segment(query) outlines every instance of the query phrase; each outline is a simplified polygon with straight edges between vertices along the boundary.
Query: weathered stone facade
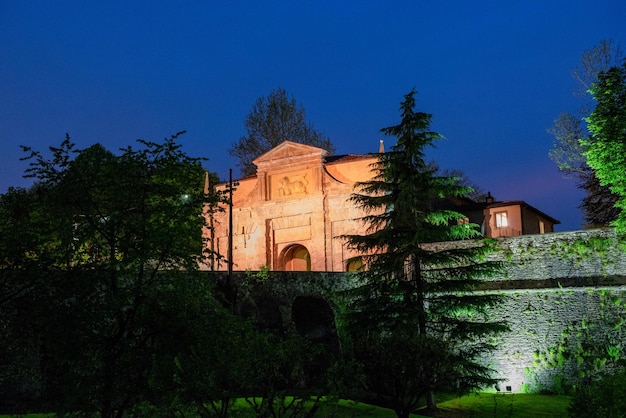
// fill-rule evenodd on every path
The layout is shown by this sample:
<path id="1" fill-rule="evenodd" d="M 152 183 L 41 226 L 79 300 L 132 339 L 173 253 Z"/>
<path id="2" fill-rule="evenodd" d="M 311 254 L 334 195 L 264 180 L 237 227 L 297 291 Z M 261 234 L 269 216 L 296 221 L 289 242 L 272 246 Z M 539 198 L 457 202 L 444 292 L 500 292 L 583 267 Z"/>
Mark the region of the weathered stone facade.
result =
<path id="1" fill-rule="evenodd" d="M 327 157 L 326 151 L 315 147 L 286 141 L 254 160 L 257 170 L 257 174 L 239 180 L 233 193 L 233 270 L 259 269 L 262 265 L 272 270 L 345 272 L 348 268 L 348 260 L 356 254 L 349 251 L 340 237 L 345 234 L 351 234 L 364 229 L 359 220 L 364 214 L 348 201 L 356 182 L 369 180 L 371 176 L 370 165 L 377 160 L 376 155 L 347 155 L 339 158 Z M 214 227 L 213 249 L 224 255 L 228 254 L 228 207 L 224 212 L 216 214 L 211 221 Z M 215 270 L 227 270 L 226 261 L 215 265 Z"/>
<path id="2" fill-rule="evenodd" d="M 373 175 L 372 166 L 378 159 L 378 154 L 329 157 L 323 149 L 297 143 L 286 141 L 254 160 L 257 169 L 256 174 L 238 180 L 233 188 L 232 270 L 258 269 L 263 266 L 273 271 L 321 271 L 332 272 L 353 271 L 361 267 L 358 260 L 348 261 L 359 254 L 348 249 L 341 235 L 364 233 L 366 226 L 359 220 L 366 214 L 349 201 L 357 182 L 370 181 Z M 499 237 L 552 232 L 558 221 L 520 200 L 497 202 L 489 195 L 485 202 L 475 202 L 468 199 L 447 200 L 441 204 L 468 216 L 464 221 L 479 225 L 486 237 Z M 206 269 L 228 270 L 229 208 L 223 207 L 224 211 L 215 213 L 209 221 L 214 227 L 211 237 L 206 236 L 206 245 L 226 258 L 209 264 Z M 217 189 L 227 192 L 229 184 L 220 184 Z"/>
<path id="3" fill-rule="evenodd" d="M 505 263 L 501 278 L 492 278 L 485 291 L 501 293 L 506 296 L 504 304 L 492 312 L 492 317 L 506 319 L 512 331 L 498 338 L 496 351 L 485 361 L 496 369 L 504 380 L 501 390 L 522 391 L 560 391 L 567 387 L 589 379 L 590 375 L 602 369 L 609 370 L 626 357 L 626 249 L 613 230 L 608 228 L 541 235 L 531 235 L 497 240 L 501 251 L 494 254 L 494 258 Z"/>

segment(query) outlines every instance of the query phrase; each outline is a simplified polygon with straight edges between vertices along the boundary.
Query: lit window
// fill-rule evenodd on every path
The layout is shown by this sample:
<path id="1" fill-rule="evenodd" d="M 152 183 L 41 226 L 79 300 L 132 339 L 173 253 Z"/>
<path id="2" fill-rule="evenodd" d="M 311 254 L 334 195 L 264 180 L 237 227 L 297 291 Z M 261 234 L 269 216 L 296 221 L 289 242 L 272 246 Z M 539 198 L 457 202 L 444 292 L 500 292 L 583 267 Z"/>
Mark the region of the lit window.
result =
<path id="1" fill-rule="evenodd" d="M 545 224 L 543 220 L 540 220 L 539 223 L 539 230 L 540 234 L 544 234 L 545 232 Z"/>
<path id="2" fill-rule="evenodd" d="M 508 226 L 507 212 L 499 212 L 495 214 L 496 220 L 496 227 L 499 228 L 504 228 Z"/>
<path id="3" fill-rule="evenodd" d="M 469 224 L 469 218 L 465 217 L 463 218 L 459 218 L 457 221 L 459 225 L 464 225 Z"/>

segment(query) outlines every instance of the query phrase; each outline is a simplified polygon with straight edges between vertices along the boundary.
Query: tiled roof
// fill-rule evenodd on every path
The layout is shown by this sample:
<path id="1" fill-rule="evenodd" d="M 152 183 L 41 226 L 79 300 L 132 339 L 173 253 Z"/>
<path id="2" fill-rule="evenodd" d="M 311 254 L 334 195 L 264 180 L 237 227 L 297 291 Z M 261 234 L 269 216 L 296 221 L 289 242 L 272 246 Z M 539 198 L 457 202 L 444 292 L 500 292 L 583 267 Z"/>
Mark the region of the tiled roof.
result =
<path id="1" fill-rule="evenodd" d="M 346 154 L 344 155 L 328 156 L 325 158 L 326 164 L 333 164 L 352 161 L 356 161 L 364 159 L 369 159 L 374 157 L 374 154 Z"/>

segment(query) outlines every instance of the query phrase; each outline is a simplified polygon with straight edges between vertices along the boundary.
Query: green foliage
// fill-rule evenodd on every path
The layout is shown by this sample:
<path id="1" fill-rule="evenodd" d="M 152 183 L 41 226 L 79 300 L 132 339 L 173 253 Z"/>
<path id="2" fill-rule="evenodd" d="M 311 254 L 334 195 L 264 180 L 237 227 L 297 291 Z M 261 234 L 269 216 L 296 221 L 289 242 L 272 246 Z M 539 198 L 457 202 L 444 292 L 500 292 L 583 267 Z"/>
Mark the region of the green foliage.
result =
<path id="1" fill-rule="evenodd" d="M 295 334 L 283 338 L 270 334 L 266 334 L 251 347 L 253 351 L 252 362 L 249 366 L 254 370 L 254 374 L 249 374 L 246 381 L 246 400 L 259 416 L 286 417 L 312 416 L 324 404 L 328 405 L 337 400 L 332 387 L 336 387 L 334 379 L 341 376 L 330 377 L 329 370 L 335 361 L 334 355 L 326 345 L 313 342 L 306 338 Z"/>
<path id="2" fill-rule="evenodd" d="M 416 403 L 416 397 L 453 384 L 465 389 L 495 382 L 489 376 L 489 370 L 479 365 L 475 358 L 491 349 L 489 337 L 508 328 L 501 322 L 487 322 L 486 311 L 500 301 L 500 295 L 476 295 L 470 291 L 481 283 L 480 279 L 496 272 L 499 264 L 485 260 L 492 247 L 490 241 L 478 242 L 463 248 L 428 249 L 425 243 L 475 238 L 480 235 L 475 225 L 457 224 L 464 216 L 453 211 L 437 209 L 443 199 L 467 196 L 471 189 L 460 184 L 456 178 L 437 175 L 436 169 L 425 161 L 425 149 L 442 136 L 429 130 L 431 115 L 415 111 L 415 91 L 411 91 L 400 105 L 401 123 L 381 130 L 384 134 L 396 138 L 397 142 L 388 153 L 381 154 L 379 162 L 374 165 L 375 178 L 371 181 L 359 183 L 351 199 L 368 214 L 362 219 L 368 228 L 366 234 L 345 236 L 349 245 L 365 256 L 368 269 L 360 274 L 365 284 L 354 291 L 346 313 L 345 323 L 351 331 L 357 357 L 363 364 L 367 377 L 366 388 L 379 396 L 396 410 L 399 416 L 405 416 Z M 405 348 L 417 343 L 428 357 L 402 350 L 403 340 Z M 388 343 L 397 349 L 397 353 L 382 348 Z M 392 356 L 398 362 L 391 370 Z"/>
<path id="3" fill-rule="evenodd" d="M 556 118 L 553 126 L 549 131 L 554 137 L 554 145 L 549 155 L 565 175 L 576 179 L 578 187 L 585 191 L 586 195 L 583 199 L 581 206 L 587 225 L 591 227 L 606 226 L 617 217 L 619 211 L 615 206 L 617 196 L 605 185 L 601 185 L 595 172 L 587 163 L 585 152 L 587 148 L 585 144 L 588 134 L 584 132 L 582 124 L 583 118 L 589 115 L 589 104 L 585 102 L 578 115 L 563 113 Z M 586 96 L 593 83 L 597 81 L 599 74 L 609 69 L 613 63 L 619 62 L 622 56 L 619 46 L 613 44 L 611 40 L 602 40 L 598 45 L 584 52 L 581 57 L 581 65 L 573 71 L 573 76 L 578 80 L 582 95 Z"/>
<path id="4" fill-rule="evenodd" d="M 189 325 L 200 312 L 190 310 L 201 305 L 192 302 L 194 296 L 211 300 L 211 291 L 193 275 L 201 260 L 203 219 L 199 215 L 208 198 L 203 191 L 205 173 L 200 160 L 183 154 L 176 135 L 159 143 L 140 140 L 137 148 L 126 147 L 117 156 L 98 144 L 78 151 L 68 137 L 57 147 L 50 147 L 51 158 L 24 146 L 30 166 L 26 174 L 36 179 L 36 185 L 29 191 L 11 190 L 1 198 L 4 218 L 1 225 L 0 246 L 7 249 L 0 261 L 2 283 L 10 288 L 11 299 L 1 306 L 6 328 L 35 343 L 25 347 L 29 359 L 19 365 L 30 367 L 42 402 L 54 411 L 98 411 L 104 417 L 122 414 L 131 407 L 148 399 L 159 390 L 156 379 L 147 379 L 155 373 L 156 367 L 175 358 L 180 343 L 191 341 Z"/>
<path id="5" fill-rule="evenodd" d="M 286 91 L 281 88 L 276 88 L 268 96 L 257 99 L 251 111 L 245 119 L 245 124 L 247 131 L 247 136 L 242 137 L 229 148 L 229 153 L 238 160 L 238 165 L 244 175 L 254 174 L 256 169 L 252 161 L 264 153 L 275 147 L 285 140 L 306 144 L 322 148 L 332 154 L 335 151 L 330 139 L 317 131 L 312 124 L 307 122 L 304 108 L 298 105 L 293 97 L 289 98 Z"/>
<path id="6" fill-rule="evenodd" d="M 617 196 L 605 185 L 601 185 L 595 172 L 588 164 L 584 153 L 586 149 L 582 144 L 587 136 L 583 131 L 581 118 L 568 113 L 563 113 L 555 120 L 553 128 L 549 131 L 555 136 L 554 148 L 549 155 L 557 163 L 559 170 L 569 177 L 575 178 L 578 186 L 586 192 L 581 205 L 585 221 L 589 227 L 595 227 L 606 226 L 617 217 L 619 211 L 615 206 Z"/>
<path id="7" fill-rule="evenodd" d="M 621 210 L 614 224 L 620 232 L 626 232 L 626 173 L 624 169 L 626 165 L 626 59 L 621 66 L 613 67 L 599 75 L 598 80 L 590 91 L 597 102 L 595 109 L 586 120 L 591 137 L 581 142 L 585 149 L 584 154 L 590 167 L 594 169 L 596 174 L 602 185 L 607 185 L 613 193 L 617 195 L 616 207 Z"/>
<path id="8" fill-rule="evenodd" d="M 462 397 L 450 399 L 439 404 L 441 415 L 472 417 L 534 418 L 539 416 L 560 417 L 566 417 L 570 398 L 563 396 L 551 396 L 531 394 L 498 395 L 483 393 L 473 393 Z M 347 400 L 340 400 L 329 405 L 323 404 L 315 416 L 326 417 L 345 417 L 390 418 L 396 414 L 391 410 L 364 403 Z M 185 410 L 178 410 L 176 415 L 162 415 L 150 405 L 141 405 L 132 412 L 137 412 L 134 416 L 166 417 L 177 416 L 196 416 Z M 251 418 L 257 415 L 238 400 L 232 411 L 231 417 Z M 23 418 L 52 418 L 56 414 L 28 414 Z M 419 418 L 424 416 L 417 414 L 411 414 L 411 417 Z M 0 418 L 9 418 L 11 417 L 0 414 Z"/>
<path id="9" fill-rule="evenodd" d="M 457 361 L 446 342 L 424 335 L 404 335 L 396 331 L 392 333 L 370 334 L 365 338 L 358 339 L 355 349 L 356 356 L 363 364 L 364 372 L 367 377 L 366 388 L 381 400 L 383 404 L 393 409 L 399 417 L 406 416 L 420 406 L 426 397 L 428 390 L 440 381 L 439 375 L 455 374 Z"/>
<path id="10" fill-rule="evenodd" d="M 552 377 L 552 384 L 540 384 L 541 392 L 563 394 L 568 394 L 579 385 L 584 382 L 597 379 L 602 375 L 610 374 L 626 365 L 623 342 L 626 337 L 624 326 L 626 322 L 626 311 L 622 305 L 622 298 L 613 292 L 603 290 L 599 291 L 591 290 L 588 298 L 598 299 L 597 304 L 600 308 L 596 316 L 586 317 L 567 326 L 561 334 L 561 339 L 555 344 L 542 351 L 535 351 L 534 356 L 534 365 L 527 371 L 531 380 L 546 374 Z"/>
<path id="11" fill-rule="evenodd" d="M 615 249 L 617 245 L 621 245 L 619 239 L 617 240 L 612 237 L 602 236 L 587 236 L 573 240 L 559 240 L 553 243 L 549 251 L 550 256 L 565 260 L 572 260 L 578 265 L 589 262 L 594 259 L 598 259 L 602 264 L 604 270 L 607 266 L 614 261 L 610 255 Z"/>
<path id="12" fill-rule="evenodd" d="M 245 276 L 247 280 L 256 283 L 260 283 L 270 278 L 270 271 L 269 266 L 265 265 L 260 267 L 258 271 L 254 273 L 250 270 L 245 270 Z"/>
<path id="13" fill-rule="evenodd" d="M 604 376 L 587 384 L 579 386 L 572 398 L 569 408 L 569 416 L 574 418 L 617 417 L 624 417 L 626 414 L 626 399 L 623 395 L 626 391 L 626 371 L 622 370 L 620 372 Z"/>
<path id="14" fill-rule="evenodd" d="M 14 395 L 22 394 L 26 396 L 38 389 L 39 382 L 37 366 L 33 359 L 32 353 L 37 349 L 37 336 L 35 328 L 27 326 L 29 320 L 37 315 L 30 302 L 46 293 L 42 283 L 41 271 L 49 263 L 45 256 L 35 256 L 50 243 L 41 242 L 40 236 L 48 230 L 47 226 L 39 220 L 46 212 L 37 205 L 37 196 L 35 192 L 22 189 L 10 188 L 5 195 L 0 195 L 0 330 L 0 389 L 0 397 L 5 397 L 3 389 L 8 389 Z"/>
<path id="15" fill-rule="evenodd" d="M 583 149 L 579 140 L 585 136 L 584 128 L 580 118 L 569 113 L 562 113 L 555 119 L 553 127 L 549 131 L 555 138 L 554 148 L 549 153 L 550 158 L 556 162 L 559 170 L 570 175 L 577 175 L 584 170 L 586 164 L 586 160 L 583 154 Z"/>
<path id="16" fill-rule="evenodd" d="M 604 237 L 589 237 L 585 239 L 580 239 L 572 243 L 572 244 L 569 248 L 569 256 L 574 258 L 580 262 L 593 256 L 598 257 L 602 259 L 606 258 L 609 251 L 612 247 L 613 242 L 611 240 Z"/>
<path id="17" fill-rule="evenodd" d="M 192 409 L 200 416 L 209 416 L 224 417 L 231 416 L 233 406 L 237 398 L 243 396 L 249 388 L 246 384 L 251 376 L 251 364 L 258 356 L 259 346 L 265 341 L 263 336 L 256 331 L 253 325 L 238 318 L 219 305 L 208 305 L 204 302 L 204 308 L 199 310 L 199 315 L 193 319 L 193 337 L 188 341 L 181 341 L 184 345 L 180 347 L 178 354 L 159 371 L 163 381 L 168 383 L 168 375 L 173 378 L 160 400 L 168 400 L 162 407 L 174 408 L 178 402 Z"/>

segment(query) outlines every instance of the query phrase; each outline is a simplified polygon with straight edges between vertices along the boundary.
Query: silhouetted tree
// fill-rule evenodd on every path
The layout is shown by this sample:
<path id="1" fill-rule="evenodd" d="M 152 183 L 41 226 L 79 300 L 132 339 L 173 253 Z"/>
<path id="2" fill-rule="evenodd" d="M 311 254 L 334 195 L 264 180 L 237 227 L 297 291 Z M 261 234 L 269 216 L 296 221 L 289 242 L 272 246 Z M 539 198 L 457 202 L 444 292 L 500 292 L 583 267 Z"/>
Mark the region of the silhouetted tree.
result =
<path id="1" fill-rule="evenodd" d="M 46 245 L 40 238 L 48 233 L 47 223 L 38 221 L 46 212 L 37 204 L 38 198 L 35 188 L 30 190 L 10 188 L 7 193 L 0 196 L 0 330 L 0 399 L 16 401 L 34 397 L 40 388 L 39 370 L 37 360 L 37 353 L 39 349 L 37 328 L 30 325 L 38 313 L 37 304 L 32 303 L 46 294 L 46 282 L 41 273 L 49 263 L 45 255 L 41 256 L 41 248 Z"/>
<path id="2" fill-rule="evenodd" d="M 334 147 L 329 138 L 319 132 L 314 128 L 312 123 L 307 122 L 304 107 L 298 106 L 294 97 L 289 97 L 286 91 L 281 88 L 277 88 L 266 97 L 259 97 L 244 122 L 248 134 L 242 137 L 229 148 L 229 154 L 238 159 L 238 164 L 243 175 L 255 174 L 255 167 L 252 161 L 259 156 L 286 140 L 315 146 L 327 150 L 330 154 L 334 153 Z"/>
<path id="3" fill-rule="evenodd" d="M 78 151 L 68 137 L 59 147 L 51 147 L 51 158 L 25 147 L 31 164 L 26 173 L 37 180 L 36 187 L 28 193 L 13 191 L 2 198 L 4 214 L 12 214 L 11 220 L 3 220 L 2 232 L 13 232 L 0 238 L 2 247 L 14 247 L 14 251 L 6 253 L 1 267 L 33 269 L 25 278 L 38 276 L 37 289 L 21 299 L 23 316 L 11 326 L 23 326 L 37 342 L 41 394 L 51 411 L 98 412 L 104 417 L 119 416 L 160 390 L 149 377 L 162 364 L 174 361 L 181 344 L 192 343 L 193 335 L 183 322 L 172 319 L 193 316 L 192 312 L 184 312 L 189 305 L 173 303 L 175 292 L 212 297 L 194 276 L 201 260 L 203 219 L 199 216 L 207 198 L 203 191 L 205 173 L 199 159 L 189 157 L 182 152 L 176 135 L 159 143 L 140 140 L 137 148 L 127 147 L 117 156 L 98 144 Z M 15 227 L 20 220 L 23 230 L 19 236 Z M 12 289 L 19 289 L 19 282 L 12 281 Z M 22 201 L 20 211 L 15 199 Z"/>

